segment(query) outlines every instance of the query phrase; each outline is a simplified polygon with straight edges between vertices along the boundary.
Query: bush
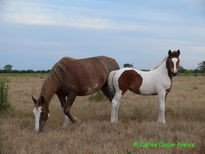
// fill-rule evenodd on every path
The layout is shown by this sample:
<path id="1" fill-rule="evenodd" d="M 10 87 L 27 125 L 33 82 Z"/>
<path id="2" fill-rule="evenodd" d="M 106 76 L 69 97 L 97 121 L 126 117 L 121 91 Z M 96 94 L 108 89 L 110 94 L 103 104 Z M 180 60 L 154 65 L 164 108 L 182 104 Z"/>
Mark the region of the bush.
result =
<path id="1" fill-rule="evenodd" d="M 185 68 L 184 73 L 187 74 L 191 74 L 193 73 L 189 70 L 186 70 Z"/>
<path id="2" fill-rule="evenodd" d="M 94 95 L 92 95 L 87 99 L 92 102 L 97 102 L 107 100 L 107 99 L 104 94 L 100 91 L 99 91 Z"/>
<path id="3" fill-rule="evenodd" d="M 0 111 L 5 110 L 7 110 L 10 106 L 10 104 L 8 102 L 8 84 L 7 84 L 5 79 L 1 79 L 0 77 Z"/>

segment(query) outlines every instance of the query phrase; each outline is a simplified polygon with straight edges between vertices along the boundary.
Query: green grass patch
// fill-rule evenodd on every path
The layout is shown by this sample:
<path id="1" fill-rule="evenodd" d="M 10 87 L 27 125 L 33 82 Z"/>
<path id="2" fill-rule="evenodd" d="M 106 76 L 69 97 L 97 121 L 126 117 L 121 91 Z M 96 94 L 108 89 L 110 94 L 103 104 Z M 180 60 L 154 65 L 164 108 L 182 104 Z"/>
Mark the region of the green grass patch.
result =
<path id="1" fill-rule="evenodd" d="M 205 76 L 205 73 L 178 73 L 177 77 L 178 76 Z"/>
<path id="2" fill-rule="evenodd" d="M 1 79 L 0 77 L 0 111 L 2 111 L 6 110 L 12 106 L 8 103 L 8 84 L 6 83 L 6 79 Z"/>
<path id="3" fill-rule="evenodd" d="M 37 77 L 44 78 L 49 74 L 47 73 L 0 73 L 0 77 L 4 77 L 2 78 L 9 77 Z"/>
<path id="4" fill-rule="evenodd" d="M 103 91 L 98 91 L 96 94 L 92 95 L 88 98 L 89 101 L 94 102 L 104 101 L 107 100 L 107 99 L 103 93 L 101 92 Z"/>

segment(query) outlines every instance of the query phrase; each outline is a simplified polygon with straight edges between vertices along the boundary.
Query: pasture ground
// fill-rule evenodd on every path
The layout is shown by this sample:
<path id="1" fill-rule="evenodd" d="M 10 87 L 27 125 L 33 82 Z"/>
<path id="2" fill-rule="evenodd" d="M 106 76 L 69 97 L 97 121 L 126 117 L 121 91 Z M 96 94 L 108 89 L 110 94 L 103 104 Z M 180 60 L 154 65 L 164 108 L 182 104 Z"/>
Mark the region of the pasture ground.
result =
<path id="1" fill-rule="evenodd" d="M 45 77 L 41 76 L 29 77 L 31 76 L 18 76 L 16 77 L 7 77 L 9 82 L 9 100 L 12 105 L 12 109 L 7 112 L 0 113 L 0 154 L 33 154 L 37 153 L 44 154 L 59 154 L 68 153 L 73 154 L 112 153 L 118 154 L 145 153 L 205 153 L 205 77 L 184 77 L 182 76 L 174 78 L 171 92 L 168 95 L 166 103 L 166 118 L 167 124 L 161 124 L 156 122 L 158 114 L 158 100 L 157 96 L 141 96 L 128 92 L 124 96 L 121 102 L 121 106 L 119 112 L 119 122 L 115 124 L 110 124 L 110 104 L 108 101 L 94 102 L 90 102 L 88 97 L 77 97 L 70 112 L 82 120 L 84 124 L 72 124 L 67 128 L 63 128 L 63 116 L 59 101 L 55 95 L 50 103 L 50 111 L 51 117 L 47 122 L 42 133 L 38 134 L 34 132 L 34 117 L 32 111 L 33 107 L 33 103 L 31 99 L 31 95 L 38 96 Z M 143 142 L 148 143 L 175 143 L 179 142 L 184 143 L 194 143 L 194 148 L 188 147 L 159 147 L 155 148 L 149 147 L 132 146 L 135 141 L 139 143 Z"/>

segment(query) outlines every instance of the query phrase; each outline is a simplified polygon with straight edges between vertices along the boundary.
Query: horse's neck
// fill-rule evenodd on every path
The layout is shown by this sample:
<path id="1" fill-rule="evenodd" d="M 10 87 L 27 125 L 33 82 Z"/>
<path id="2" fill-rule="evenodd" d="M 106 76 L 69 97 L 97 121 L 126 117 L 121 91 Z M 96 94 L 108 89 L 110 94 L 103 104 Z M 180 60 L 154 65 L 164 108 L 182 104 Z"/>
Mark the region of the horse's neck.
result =
<path id="1" fill-rule="evenodd" d="M 41 97 L 42 95 L 44 99 L 47 107 L 48 107 L 51 99 L 55 93 L 57 88 L 56 87 L 50 79 L 48 76 L 44 82 L 41 92 Z"/>
<path id="2" fill-rule="evenodd" d="M 165 60 L 160 64 L 162 65 L 158 65 L 160 66 L 155 70 L 161 73 L 159 74 L 163 74 L 166 78 L 167 76 L 171 79 L 172 79 L 170 75 L 169 76 L 170 72 L 169 69 L 168 71 L 166 64 L 167 66 L 167 60 Z"/>

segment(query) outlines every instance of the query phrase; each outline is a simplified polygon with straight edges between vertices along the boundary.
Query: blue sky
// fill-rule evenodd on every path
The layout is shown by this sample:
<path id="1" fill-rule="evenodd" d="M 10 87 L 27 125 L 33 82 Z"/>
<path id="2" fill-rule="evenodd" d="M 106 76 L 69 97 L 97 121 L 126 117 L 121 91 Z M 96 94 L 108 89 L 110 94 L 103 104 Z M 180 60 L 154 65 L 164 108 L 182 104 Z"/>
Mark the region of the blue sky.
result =
<path id="1" fill-rule="evenodd" d="M 15 69 L 50 69 L 61 57 L 68 56 L 74 58 L 82 58 L 103 55 L 115 58 L 119 63 L 121 67 L 125 63 L 132 63 L 136 69 L 149 69 L 160 62 L 170 49 L 174 50 L 181 49 L 181 65 L 190 69 L 196 68 L 198 63 L 205 60 L 205 3 L 201 0 L 144 0 L 144 1 L 130 0 L 70 0 L 0 0 L 0 70 L 4 65 L 9 64 L 13 65 Z"/>

